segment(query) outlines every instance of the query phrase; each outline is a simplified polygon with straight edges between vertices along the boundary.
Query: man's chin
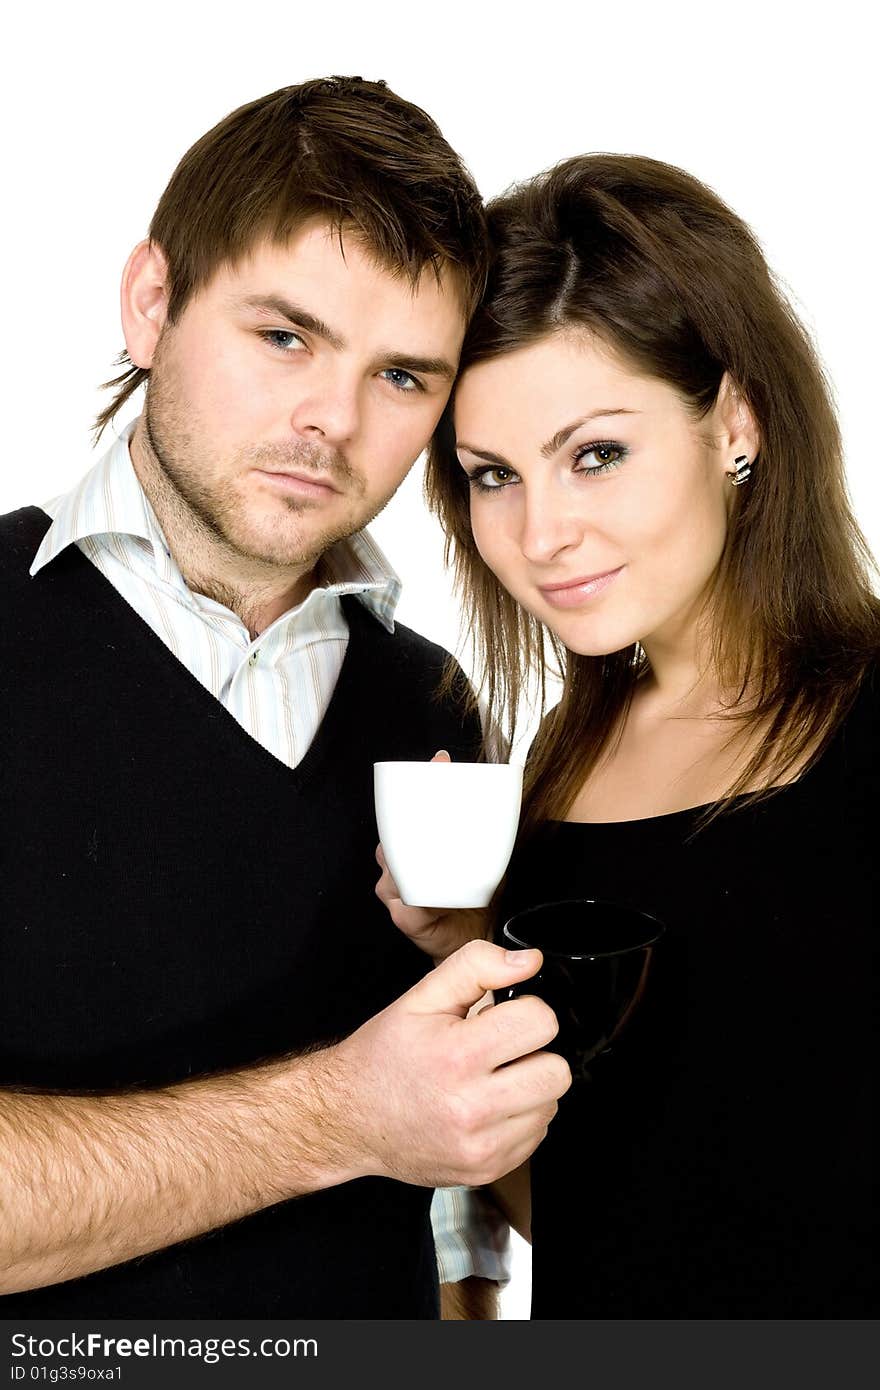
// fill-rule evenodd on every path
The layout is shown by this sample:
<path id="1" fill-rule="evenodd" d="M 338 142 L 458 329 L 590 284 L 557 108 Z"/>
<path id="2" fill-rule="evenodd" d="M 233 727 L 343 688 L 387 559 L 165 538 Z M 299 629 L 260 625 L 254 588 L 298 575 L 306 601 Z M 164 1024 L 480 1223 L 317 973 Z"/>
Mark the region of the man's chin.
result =
<path id="1" fill-rule="evenodd" d="M 287 528 L 276 525 L 255 526 L 247 531 L 227 535 L 227 543 L 244 559 L 269 567 L 280 569 L 296 568 L 300 569 L 313 567 L 323 554 L 340 540 L 352 534 L 356 528 L 343 526 L 339 528 L 324 527 L 312 529 L 299 525 Z"/>

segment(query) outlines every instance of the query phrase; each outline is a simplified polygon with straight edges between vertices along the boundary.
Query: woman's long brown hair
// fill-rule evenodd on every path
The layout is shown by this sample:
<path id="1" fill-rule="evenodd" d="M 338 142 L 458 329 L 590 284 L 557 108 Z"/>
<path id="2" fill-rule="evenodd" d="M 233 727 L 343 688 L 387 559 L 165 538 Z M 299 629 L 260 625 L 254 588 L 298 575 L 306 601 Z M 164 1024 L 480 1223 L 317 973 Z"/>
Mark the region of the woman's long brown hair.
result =
<path id="1" fill-rule="evenodd" d="M 764 730 L 758 748 L 704 821 L 729 807 L 734 797 L 766 796 L 796 770 L 813 765 L 852 704 L 864 674 L 880 647 L 880 603 L 872 587 L 872 561 L 846 495 L 840 434 L 828 384 L 807 333 L 772 277 L 754 235 L 709 188 L 677 168 L 644 157 L 598 154 L 569 159 L 488 205 L 493 257 L 488 289 L 464 343 L 461 370 L 575 326 L 598 336 L 634 368 L 673 386 L 698 422 L 713 408 L 724 373 L 753 412 L 761 443 L 749 482 L 735 491 L 724 553 L 713 581 L 710 610 L 712 660 L 724 688 L 740 692 L 726 713 L 741 734 Z M 442 522 L 471 633 L 484 662 L 484 688 L 491 715 L 512 737 L 521 697 L 536 675 L 543 698 L 549 661 L 558 662 L 564 680 L 561 701 L 544 719 L 531 752 L 526 780 L 526 826 L 565 816 L 588 775 L 621 727 L 646 658 L 638 644 L 600 658 L 569 653 L 503 589 L 477 553 L 470 526 L 467 480 L 455 456 L 451 401 L 429 450 L 426 484 L 429 503 Z"/>

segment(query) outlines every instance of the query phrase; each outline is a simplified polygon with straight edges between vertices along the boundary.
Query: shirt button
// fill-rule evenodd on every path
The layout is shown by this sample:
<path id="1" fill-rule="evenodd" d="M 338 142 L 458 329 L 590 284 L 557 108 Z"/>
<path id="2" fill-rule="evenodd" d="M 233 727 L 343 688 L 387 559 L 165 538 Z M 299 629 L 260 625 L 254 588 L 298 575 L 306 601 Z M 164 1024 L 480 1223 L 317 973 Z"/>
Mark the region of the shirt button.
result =
<path id="1" fill-rule="evenodd" d="M 259 649 L 254 650 L 249 658 L 249 665 L 253 667 L 257 664 L 259 653 Z"/>

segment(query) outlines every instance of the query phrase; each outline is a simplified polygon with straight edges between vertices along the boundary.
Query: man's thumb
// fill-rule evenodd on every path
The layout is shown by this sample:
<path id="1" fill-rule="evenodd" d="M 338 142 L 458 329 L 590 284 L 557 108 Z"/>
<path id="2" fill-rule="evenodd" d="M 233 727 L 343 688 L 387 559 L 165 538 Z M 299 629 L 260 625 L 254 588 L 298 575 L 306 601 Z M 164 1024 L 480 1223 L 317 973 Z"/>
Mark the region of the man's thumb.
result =
<path id="1" fill-rule="evenodd" d="M 487 941 L 473 940 L 448 957 L 409 991 L 406 997 L 413 1012 L 454 1014 L 463 1018 L 488 990 L 500 989 L 531 977 L 540 969 L 542 958 L 540 951 L 534 949 L 510 951 Z"/>

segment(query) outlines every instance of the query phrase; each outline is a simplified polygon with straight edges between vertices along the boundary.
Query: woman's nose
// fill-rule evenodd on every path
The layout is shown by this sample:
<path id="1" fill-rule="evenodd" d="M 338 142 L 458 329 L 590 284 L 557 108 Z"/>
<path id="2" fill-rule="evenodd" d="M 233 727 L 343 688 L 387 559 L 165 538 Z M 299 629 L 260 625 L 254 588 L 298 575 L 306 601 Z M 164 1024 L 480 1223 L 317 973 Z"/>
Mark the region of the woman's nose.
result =
<path id="1" fill-rule="evenodd" d="M 583 524 L 572 508 L 572 500 L 562 488 L 545 487 L 525 497 L 525 509 L 520 540 L 521 549 L 525 558 L 536 565 L 545 565 L 553 561 L 559 553 L 580 543 L 583 531 Z"/>

